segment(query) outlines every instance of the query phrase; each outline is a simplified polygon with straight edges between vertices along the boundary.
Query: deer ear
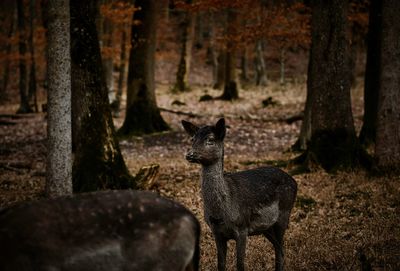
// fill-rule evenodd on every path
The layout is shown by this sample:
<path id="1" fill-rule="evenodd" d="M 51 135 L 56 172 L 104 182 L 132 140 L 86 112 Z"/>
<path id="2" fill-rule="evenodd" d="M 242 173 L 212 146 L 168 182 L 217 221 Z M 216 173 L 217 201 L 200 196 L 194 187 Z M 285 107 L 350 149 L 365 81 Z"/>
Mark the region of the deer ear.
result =
<path id="1" fill-rule="evenodd" d="M 214 131 L 215 135 L 219 140 L 223 140 L 225 136 L 226 132 L 225 120 L 226 119 L 222 118 L 218 120 L 215 126 L 215 130 Z"/>
<path id="2" fill-rule="evenodd" d="M 181 122 L 183 127 L 185 130 L 190 136 L 194 136 L 197 132 L 199 129 L 200 128 L 190 122 L 183 120 Z"/>

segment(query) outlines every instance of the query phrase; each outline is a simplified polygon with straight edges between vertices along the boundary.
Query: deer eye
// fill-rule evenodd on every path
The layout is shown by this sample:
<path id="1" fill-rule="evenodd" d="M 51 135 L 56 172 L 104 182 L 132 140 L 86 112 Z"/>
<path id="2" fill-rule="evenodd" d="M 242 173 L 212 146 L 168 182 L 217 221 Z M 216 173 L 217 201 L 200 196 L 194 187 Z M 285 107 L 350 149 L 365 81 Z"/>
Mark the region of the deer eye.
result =
<path id="1" fill-rule="evenodd" d="M 207 138 L 206 143 L 208 145 L 214 145 L 215 143 L 215 139 L 213 138 Z"/>

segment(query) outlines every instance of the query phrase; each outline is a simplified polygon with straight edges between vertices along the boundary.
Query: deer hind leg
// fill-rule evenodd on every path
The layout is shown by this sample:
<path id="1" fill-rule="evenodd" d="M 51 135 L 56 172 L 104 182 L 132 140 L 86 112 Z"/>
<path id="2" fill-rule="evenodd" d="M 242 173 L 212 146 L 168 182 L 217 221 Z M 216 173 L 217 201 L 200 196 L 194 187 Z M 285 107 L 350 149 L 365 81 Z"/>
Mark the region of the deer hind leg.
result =
<path id="1" fill-rule="evenodd" d="M 275 224 L 265 232 L 264 235 L 272 244 L 274 246 L 275 254 L 275 270 L 278 271 L 283 271 L 284 261 L 283 239 L 283 237 L 285 232 L 285 228 L 278 224 Z"/>

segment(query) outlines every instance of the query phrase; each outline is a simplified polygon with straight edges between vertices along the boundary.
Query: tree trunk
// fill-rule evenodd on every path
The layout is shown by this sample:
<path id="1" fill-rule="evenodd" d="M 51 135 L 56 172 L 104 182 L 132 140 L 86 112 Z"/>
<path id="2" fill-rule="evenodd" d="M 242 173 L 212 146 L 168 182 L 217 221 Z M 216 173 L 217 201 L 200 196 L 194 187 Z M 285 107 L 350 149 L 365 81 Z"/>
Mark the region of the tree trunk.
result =
<path id="1" fill-rule="evenodd" d="M 207 57 L 206 64 L 211 65 L 212 67 L 212 85 L 215 89 L 220 88 L 222 87 L 218 87 L 217 83 L 223 84 L 223 79 L 221 79 L 221 82 L 218 82 L 218 69 L 219 65 L 218 59 L 218 55 L 216 51 L 215 29 L 213 13 L 209 13 L 208 12 L 207 17 L 209 17 L 209 24 L 207 25 L 209 40 L 207 51 Z"/>
<path id="2" fill-rule="evenodd" d="M 173 88 L 174 91 L 181 92 L 189 90 L 188 83 L 188 76 L 190 71 L 190 67 L 192 52 L 193 43 L 194 35 L 194 16 L 188 11 L 183 11 L 183 20 L 180 26 L 181 32 L 181 48 L 180 59 L 177 71 L 176 78 L 176 82 Z M 186 3 L 190 4 L 192 0 L 186 0 Z"/>
<path id="3" fill-rule="evenodd" d="M 285 50 L 286 50 L 283 46 L 280 50 L 280 85 L 283 86 L 286 84 L 285 73 L 285 64 L 286 58 L 285 54 L 286 54 Z"/>
<path id="4" fill-rule="evenodd" d="M 35 6 L 35 0 L 30 0 L 30 6 L 29 4 L 30 13 L 30 17 L 29 21 L 30 25 L 29 44 L 31 61 L 30 73 L 29 78 L 29 82 L 28 99 L 29 103 L 33 102 L 33 105 L 36 113 L 37 111 L 38 113 L 37 94 L 36 70 L 35 54 L 34 47 L 34 28 Z"/>
<path id="5" fill-rule="evenodd" d="M 224 85 L 225 79 L 225 75 L 226 63 L 225 58 L 226 60 L 226 52 L 224 49 L 220 49 L 218 56 L 217 58 L 216 56 L 216 60 L 214 63 L 215 67 L 214 69 L 214 73 L 216 76 L 213 87 L 215 89 L 222 89 Z M 214 49 L 214 53 L 215 55 L 215 51 Z"/>
<path id="6" fill-rule="evenodd" d="M 95 21 L 98 12 L 96 0 L 85 1 L 75 0 L 70 0 L 71 22 L 72 97 L 72 119 L 74 162 L 73 167 L 73 185 L 74 191 L 90 191 L 102 189 L 117 189 L 134 188 L 135 184 L 127 169 L 122 156 L 116 136 L 107 94 L 107 89 L 102 67 L 100 50 Z"/>
<path id="7" fill-rule="evenodd" d="M 120 113 L 120 109 L 123 91 L 123 89 L 126 84 L 126 64 L 127 58 L 126 60 L 127 55 L 126 51 L 127 33 L 126 26 L 124 25 L 122 26 L 121 43 L 121 50 L 120 59 L 119 70 L 118 87 L 116 95 L 116 98 L 114 102 L 112 102 L 112 108 L 114 116 L 118 117 Z"/>
<path id="8" fill-rule="evenodd" d="M 255 47 L 256 54 L 254 58 L 256 78 L 256 85 L 259 86 L 266 86 L 268 81 L 267 79 L 265 63 L 264 59 L 263 44 L 262 40 L 258 40 L 256 43 L 256 49 Z"/>
<path id="9" fill-rule="evenodd" d="M 348 1 L 320 0 L 314 0 L 312 11 L 312 39 L 308 87 L 308 94 L 306 108 L 310 110 L 310 125 L 311 137 L 307 152 L 307 161 L 320 165 L 328 171 L 351 167 L 357 164 L 360 150 L 355 133 L 351 108 L 348 56 L 348 44 L 346 39 L 347 9 Z"/>
<path id="10" fill-rule="evenodd" d="M 378 103 L 377 127 L 375 153 L 376 157 L 376 165 L 379 170 L 385 173 L 400 173 L 400 72 L 400 41 L 399 37 L 400 29 L 400 7 L 397 0 L 382 0 L 382 7 L 381 50 L 380 83 L 380 87 Z"/>
<path id="11" fill-rule="evenodd" d="M 48 146 L 46 176 L 46 193 L 48 197 L 54 197 L 72 193 L 72 143 L 71 120 L 71 66 L 70 43 L 70 23 L 69 0 L 55 0 L 47 2 L 48 34 L 48 44 L 47 48 L 49 88 L 47 106 L 47 123 Z"/>
<path id="12" fill-rule="evenodd" d="M 15 6 L 13 3 L 12 7 L 9 7 L 11 12 L 12 16 L 10 16 L 10 22 L 9 29 L 7 35 L 7 43 L 5 47 L 6 56 L 4 65 L 4 69 L 2 77 L 0 93 L 0 103 L 6 100 L 6 91 L 8 86 L 10 71 L 10 55 L 12 47 L 11 38 L 13 34 L 15 31 Z"/>
<path id="13" fill-rule="evenodd" d="M 128 77 L 128 82 L 126 116 L 123 125 L 119 131 L 120 135 L 141 134 L 145 134 L 169 130 L 168 126 L 162 117 L 156 103 L 155 90 L 154 70 L 156 39 L 156 30 L 157 2 L 154 0 L 138 0 L 134 3 L 142 9 L 134 13 L 134 20 L 139 20 L 143 23 L 139 25 L 132 25 L 132 33 L 131 37 L 132 43 L 130 54 Z"/>
<path id="14" fill-rule="evenodd" d="M 20 106 L 17 113 L 28 113 L 32 112 L 31 107 L 30 109 L 29 102 L 27 92 L 27 79 L 26 58 L 25 60 L 26 54 L 26 34 L 25 23 L 24 8 L 23 0 L 17 0 L 18 25 L 19 39 L 19 84 L 20 102 Z"/>
<path id="15" fill-rule="evenodd" d="M 241 56 L 241 61 L 240 65 L 241 69 L 241 77 L 240 77 L 242 82 L 246 83 L 249 81 L 248 68 L 248 49 L 245 45 L 245 48 L 243 48 L 243 52 Z"/>
<path id="16" fill-rule="evenodd" d="M 315 95 L 311 92 L 315 90 L 311 86 L 311 82 L 313 82 L 312 78 L 314 69 L 313 70 L 312 66 L 315 61 L 313 59 L 314 54 L 313 51 L 313 47 L 311 46 L 309 54 L 308 74 L 307 81 L 307 90 L 304 114 L 300 131 L 299 139 L 296 142 L 291 148 L 298 151 L 307 151 L 307 145 L 311 139 L 311 108 L 314 96 Z"/>
<path id="17" fill-rule="evenodd" d="M 198 49 L 202 49 L 204 45 L 204 24 L 207 19 L 205 16 L 204 12 L 198 12 L 195 17 L 196 18 L 195 27 L 195 48 Z"/>
<path id="18" fill-rule="evenodd" d="M 238 93 L 238 87 L 236 69 L 236 50 L 234 42 L 232 39 L 237 33 L 237 11 L 233 9 L 228 9 L 227 22 L 227 30 L 228 36 L 226 56 L 225 63 L 225 78 L 224 91 L 220 98 L 220 99 L 225 100 L 233 100 L 239 98 Z"/>
<path id="19" fill-rule="evenodd" d="M 103 62 L 103 66 L 106 82 L 108 94 L 109 99 L 111 103 L 115 100 L 114 83 L 113 71 L 114 65 L 112 52 L 113 44 L 113 39 L 112 35 L 113 31 L 113 26 L 109 18 L 104 18 L 103 23 L 103 29 L 105 37 L 103 43 L 103 47 L 107 48 L 109 53 L 112 55 L 108 54 L 107 53 L 107 57 L 104 58 Z"/>
<path id="20" fill-rule="evenodd" d="M 367 46 L 368 46 L 367 53 L 367 59 L 364 83 L 364 110 L 363 123 L 359 137 L 361 143 L 367 146 L 375 142 L 378 99 L 379 86 L 380 62 L 381 43 L 380 34 L 382 26 L 382 0 L 371 0 L 369 15 L 369 22 Z"/>

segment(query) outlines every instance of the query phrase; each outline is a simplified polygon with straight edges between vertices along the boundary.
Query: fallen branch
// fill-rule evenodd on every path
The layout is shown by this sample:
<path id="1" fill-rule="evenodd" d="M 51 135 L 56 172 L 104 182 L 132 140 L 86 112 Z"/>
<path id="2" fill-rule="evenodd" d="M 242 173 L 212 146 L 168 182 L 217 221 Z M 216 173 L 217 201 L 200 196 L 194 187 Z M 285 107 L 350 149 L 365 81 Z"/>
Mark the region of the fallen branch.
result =
<path id="1" fill-rule="evenodd" d="M 26 162 L 10 161 L 0 161 L 0 168 L 4 168 L 11 169 L 13 168 L 18 169 L 31 169 L 32 167 L 31 163 Z"/>
<path id="2" fill-rule="evenodd" d="M 259 117 L 249 113 L 247 113 L 244 115 L 224 114 L 220 115 L 204 114 L 202 115 L 190 112 L 187 112 L 169 109 L 160 107 L 159 110 L 162 111 L 175 114 L 188 116 L 191 117 L 201 118 L 220 117 L 224 117 L 233 119 L 246 120 L 244 121 L 252 120 L 266 122 L 285 122 L 289 124 L 302 119 L 302 113 L 299 114 L 288 118 L 267 118 Z"/>
<path id="3" fill-rule="evenodd" d="M 162 111 L 175 114 L 188 116 L 191 117 L 197 117 L 199 118 L 206 117 L 204 116 L 190 112 L 186 112 L 180 111 L 169 109 L 159 107 L 159 110 Z"/>

